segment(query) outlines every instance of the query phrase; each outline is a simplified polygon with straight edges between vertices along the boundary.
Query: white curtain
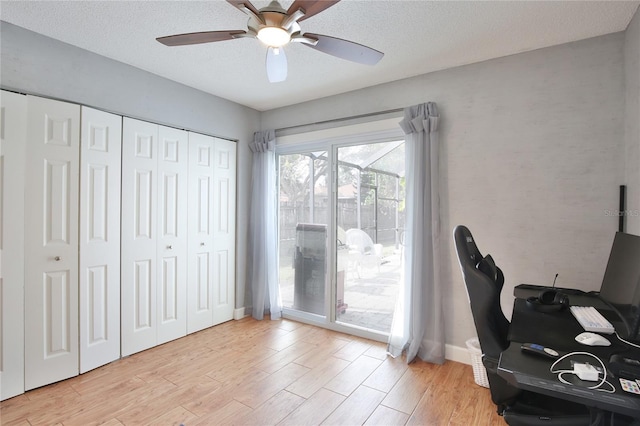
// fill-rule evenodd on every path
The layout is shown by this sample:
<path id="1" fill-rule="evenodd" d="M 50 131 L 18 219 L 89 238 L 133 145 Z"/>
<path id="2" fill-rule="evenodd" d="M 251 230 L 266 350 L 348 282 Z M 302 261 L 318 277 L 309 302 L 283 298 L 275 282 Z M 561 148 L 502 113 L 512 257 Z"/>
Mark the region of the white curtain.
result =
<path id="1" fill-rule="evenodd" d="M 394 357 L 406 351 L 407 364 L 417 356 L 426 362 L 443 363 L 445 352 L 439 253 L 440 243 L 439 162 L 438 127 L 439 118 L 436 103 L 427 103 L 406 108 L 400 126 L 405 133 L 406 171 L 406 228 L 405 232 L 404 285 L 400 290 L 395 311 L 389 340 L 388 351 Z"/>
<path id="2" fill-rule="evenodd" d="M 252 315 L 255 319 L 262 320 L 265 313 L 269 314 L 272 320 L 280 318 L 282 313 L 282 305 L 277 278 L 277 221 L 276 217 L 277 199 L 275 153 L 275 134 L 273 130 L 254 133 L 254 140 L 250 147 L 253 153 L 253 161 L 249 226 L 248 233 L 248 267 L 247 276 L 250 281 Z"/>

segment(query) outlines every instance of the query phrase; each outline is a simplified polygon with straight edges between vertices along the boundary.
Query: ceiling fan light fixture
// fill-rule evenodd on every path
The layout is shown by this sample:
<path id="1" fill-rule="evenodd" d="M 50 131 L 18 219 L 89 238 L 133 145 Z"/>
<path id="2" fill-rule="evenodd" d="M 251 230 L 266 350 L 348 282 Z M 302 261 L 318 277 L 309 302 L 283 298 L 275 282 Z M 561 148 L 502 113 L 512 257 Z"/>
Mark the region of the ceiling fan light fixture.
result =
<path id="1" fill-rule="evenodd" d="M 257 38 L 263 43 L 268 46 L 273 47 L 281 47 L 289 43 L 291 39 L 290 34 L 285 30 L 281 28 L 277 27 L 269 26 L 265 26 L 260 29 L 257 34 Z"/>

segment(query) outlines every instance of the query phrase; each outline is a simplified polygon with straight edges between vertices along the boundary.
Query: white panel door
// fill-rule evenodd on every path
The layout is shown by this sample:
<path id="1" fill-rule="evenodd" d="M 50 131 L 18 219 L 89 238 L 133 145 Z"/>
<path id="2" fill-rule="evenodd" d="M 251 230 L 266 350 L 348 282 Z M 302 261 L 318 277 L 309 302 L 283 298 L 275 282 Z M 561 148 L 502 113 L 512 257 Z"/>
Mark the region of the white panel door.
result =
<path id="1" fill-rule="evenodd" d="M 187 261 L 187 232 L 188 136 L 187 132 L 159 125 L 158 136 L 158 205 L 157 286 L 157 345 L 186 335 L 187 325 L 186 309 Z"/>
<path id="2" fill-rule="evenodd" d="M 120 194 L 122 117 L 82 106 L 81 143 L 80 210 L 79 304 L 80 314 L 80 374 L 120 358 Z"/>
<path id="3" fill-rule="evenodd" d="M 2 91 L 0 95 L 0 304 L 1 308 L 0 321 L 0 401 L 24 393 L 24 188 L 26 152 L 26 132 L 27 98 L 23 95 Z"/>
<path id="4" fill-rule="evenodd" d="M 214 255 L 213 244 L 213 177 L 214 137 L 189 132 L 189 205 L 188 226 L 189 230 L 188 245 L 188 302 L 187 306 L 188 316 L 188 333 L 192 333 L 213 325 L 213 260 Z"/>
<path id="5" fill-rule="evenodd" d="M 147 122 L 124 118 L 123 123 L 122 154 L 121 277 L 121 351 L 124 356 L 155 346 L 156 342 L 157 326 L 156 310 L 157 298 L 156 288 L 157 252 L 156 220 L 157 216 L 157 170 L 158 126 Z"/>
<path id="6" fill-rule="evenodd" d="M 214 214 L 213 221 L 214 225 L 213 282 L 213 310 L 214 314 L 213 325 L 233 319 L 233 313 L 235 306 L 235 249 L 236 227 L 235 219 L 236 215 L 236 143 L 216 138 L 214 144 Z"/>
<path id="7" fill-rule="evenodd" d="M 28 96 L 27 164 L 25 214 L 25 247 L 27 255 L 25 262 L 25 390 L 31 389 L 77 375 L 78 371 L 78 216 L 80 106 L 51 100 Z"/>

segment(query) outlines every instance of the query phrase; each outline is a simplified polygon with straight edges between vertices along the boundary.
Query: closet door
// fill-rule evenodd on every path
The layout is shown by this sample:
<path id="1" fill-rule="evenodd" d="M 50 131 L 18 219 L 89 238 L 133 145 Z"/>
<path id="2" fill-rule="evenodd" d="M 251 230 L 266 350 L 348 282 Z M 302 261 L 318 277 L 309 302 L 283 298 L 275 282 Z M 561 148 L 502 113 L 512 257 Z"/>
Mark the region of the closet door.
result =
<path id="1" fill-rule="evenodd" d="M 24 393 L 24 193 L 26 138 L 27 96 L 1 91 L 0 96 L 0 308 L 0 401 Z"/>
<path id="2" fill-rule="evenodd" d="M 28 255 L 25 260 L 25 389 L 27 390 L 74 376 L 78 373 L 78 203 L 80 106 L 28 96 L 27 147 L 26 205 L 25 250 Z"/>
<path id="3" fill-rule="evenodd" d="M 80 202 L 80 272 L 79 276 L 80 318 L 80 374 L 119 358 L 120 354 L 120 196 L 122 117 L 82 106 Z"/>
<path id="4" fill-rule="evenodd" d="M 158 266 L 157 319 L 158 323 L 157 345 L 186 335 L 187 325 L 186 309 L 187 263 L 187 213 L 188 145 L 187 132 L 166 127 L 160 126 L 158 130 L 159 134 L 158 179 L 158 239 L 157 252 Z"/>
<path id="5" fill-rule="evenodd" d="M 157 170 L 158 126 L 147 122 L 124 118 L 123 123 L 122 158 L 121 275 L 121 311 L 122 355 L 125 356 L 151 347 L 156 344 L 157 322 L 156 314 L 157 296 L 156 290 L 157 252 L 156 220 L 157 216 Z"/>
<path id="6" fill-rule="evenodd" d="M 213 326 L 213 260 L 214 256 L 213 241 L 213 213 L 214 209 L 213 194 L 213 162 L 214 150 L 212 137 L 189 132 L 189 214 L 188 225 L 189 229 L 188 246 L 188 334 Z"/>
<path id="7" fill-rule="evenodd" d="M 214 232 L 213 236 L 214 250 L 214 264 L 213 325 L 233 319 L 233 313 L 235 306 L 235 249 L 236 227 L 235 219 L 236 215 L 236 143 L 216 138 L 214 144 Z"/>

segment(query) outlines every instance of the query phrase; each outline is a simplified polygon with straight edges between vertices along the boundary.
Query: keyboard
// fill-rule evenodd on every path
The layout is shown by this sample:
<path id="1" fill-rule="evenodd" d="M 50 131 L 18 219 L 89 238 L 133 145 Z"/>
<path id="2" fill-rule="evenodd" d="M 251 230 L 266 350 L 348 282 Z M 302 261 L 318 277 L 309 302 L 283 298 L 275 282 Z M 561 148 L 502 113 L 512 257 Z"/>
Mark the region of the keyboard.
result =
<path id="1" fill-rule="evenodd" d="M 593 307 L 589 306 L 571 306 L 570 310 L 574 317 L 578 321 L 585 331 L 608 334 L 612 334 L 615 330 L 612 324 Z"/>

